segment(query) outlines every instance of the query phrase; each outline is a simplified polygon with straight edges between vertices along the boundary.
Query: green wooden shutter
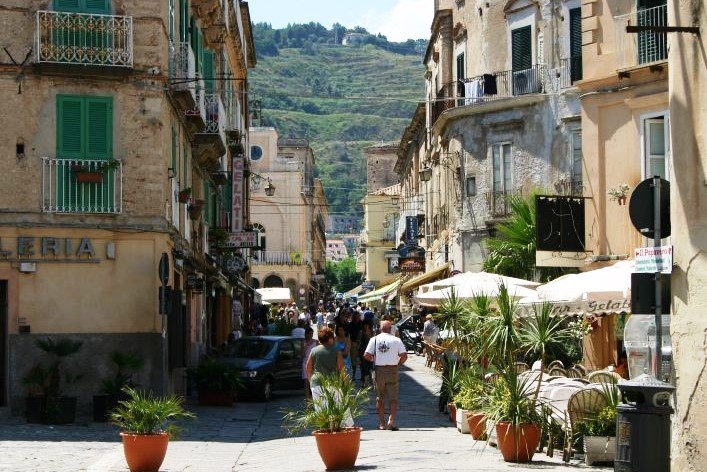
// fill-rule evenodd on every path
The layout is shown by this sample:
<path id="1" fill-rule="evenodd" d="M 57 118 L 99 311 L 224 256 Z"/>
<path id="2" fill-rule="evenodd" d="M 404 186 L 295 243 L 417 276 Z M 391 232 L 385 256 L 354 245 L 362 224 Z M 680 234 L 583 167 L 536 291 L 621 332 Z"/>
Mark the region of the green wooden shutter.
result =
<path id="1" fill-rule="evenodd" d="M 173 122 L 171 129 L 171 167 L 173 175 L 176 175 L 177 171 L 177 130 L 175 125 Z"/>
<path id="2" fill-rule="evenodd" d="M 81 8 L 81 4 L 80 0 L 54 0 L 54 11 L 71 12 L 79 12 Z"/>
<path id="3" fill-rule="evenodd" d="M 512 70 L 522 70 L 532 68 L 532 34 L 531 26 L 527 26 L 513 30 L 512 31 Z"/>
<path id="4" fill-rule="evenodd" d="M 214 74 L 215 66 L 215 59 L 214 52 L 206 49 L 203 49 L 203 77 L 211 80 L 205 80 L 205 88 L 207 94 L 213 94 L 215 90 L 214 82 L 215 72 Z"/>
<path id="5" fill-rule="evenodd" d="M 581 8 L 569 9 L 569 19 L 570 33 L 569 37 L 570 41 L 570 67 L 571 79 L 573 82 L 582 78 L 582 40 L 581 17 Z"/>
<path id="6" fill-rule="evenodd" d="M 87 141 L 86 146 L 88 159 L 108 159 L 112 158 L 112 97 L 86 97 L 86 131 Z"/>
<path id="7" fill-rule="evenodd" d="M 181 42 L 187 42 L 189 39 L 189 12 L 187 2 L 187 0 L 179 0 L 179 38 Z"/>
<path id="8" fill-rule="evenodd" d="M 82 159 L 86 157 L 86 149 L 85 145 L 86 139 L 83 121 L 85 101 L 80 97 L 60 95 L 57 98 L 57 158 L 67 158 Z"/>
<path id="9" fill-rule="evenodd" d="M 83 0 L 82 11 L 87 13 L 108 14 L 110 13 L 110 0 Z"/>
<path id="10" fill-rule="evenodd" d="M 170 43 L 174 41 L 175 29 L 175 7 L 174 0 L 169 0 L 168 6 L 169 12 L 169 18 L 168 31 Z"/>

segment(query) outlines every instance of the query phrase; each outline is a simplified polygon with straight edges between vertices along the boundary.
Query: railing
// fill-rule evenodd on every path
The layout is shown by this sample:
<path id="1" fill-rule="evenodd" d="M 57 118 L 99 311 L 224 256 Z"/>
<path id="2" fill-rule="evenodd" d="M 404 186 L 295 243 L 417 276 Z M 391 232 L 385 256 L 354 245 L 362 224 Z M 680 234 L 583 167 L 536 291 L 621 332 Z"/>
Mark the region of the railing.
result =
<path id="1" fill-rule="evenodd" d="M 197 84 L 195 81 L 196 73 L 195 56 L 189 42 L 173 42 L 170 44 L 169 67 L 169 73 L 170 89 L 177 91 L 189 91 L 196 101 L 196 88 Z"/>
<path id="2" fill-rule="evenodd" d="M 636 33 L 626 33 L 626 26 L 630 25 L 637 26 L 652 26 L 663 27 L 667 26 L 667 4 L 647 9 L 640 9 L 635 12 L 614 17 L 618 56 L 618 69 L 624 69 L 667 60 L 668 53 L 667 34 L 663 32 L 643 31 Z"/>
<path id="3" fill-rule="evenodd" d="M 201 117 L 201 118 L 205 124 L 207 122 L 206 103 L 206 95 L 204 87 L 204 82 L 201 78 L 199 73 L 195 73 L 195 77 L 198 79 L 195 81 L 196 87 L 196 103 L 194 108 L 185 111 L 185 115 L 188 117 Z"/>
<path id="4" fill-rule="evenodd" d="M 584 187 L 581 179 L 570 179 L 564 178 L 560 179 L 553 184 L 554 188 L 558 195 L 571 196 L 583 196 Z"/>
<path id="5" fill-rule="evenodd" d="M 569 58 L 561 59 L 560 64 L 560 68 L 556 70 L 557 72 L 559 89 L 563 89 L 571 87 L 577 81 L 582 79 L 583 70 L 582 69 L 582 56 L 574 56 Z"/>
<path id="6" fill-rule="evenodd" d="M 436 122 L 442 112 L 455 107 L 475 105 L 485 103 L 492 100 L 504 99 L 523 95 L 545 93 L 547 80 L 545 65 L 536 65 L 526 69 L 495 72 L 456 81 L 442 87 L 432 105 L 431 115 L 432 123 Z"/>
<path id="7" fill-rule="evenodd" d="M 210 134 L 219 134 L 223 135 L 225 112 L 222 100 L 218 94 L 212 94 L 204 94 L 204 102 L 206 113 L 206 126 L 203 133 Z"/>
<path id="8" fill-rule="evenodd" d="M 487 211 L 489 217 L 501 217 L 509 215 L 511 211 L 511 202 L 513 197 L 521 194 L 516 190 L 508 190 L 504 191 L 496 191 L 486 192 Z"/>
<path id="9" fill-rule="evenodd" d="M 133 68 L 133 34 L 132 17 L 126 16 L 50 11 L 39 10 L 36 14 L 35 46 L 37 63 L 76 64 Z"/>
<path id="10" fill-rule="evenodd" d="M 122 163 L 118 161 L 110 161 L 94 159 L 90 160 L 83 160 L 42 157 L 42 211 L 52 213 L 106 213 L 113 214 L 122 212 Z M 108 167 L 107 162 L 114 164 Z"/>
<path id="11" fill-rule="evenodd" d="M 251 262 L 255 265 L 308 265 L 312 263 L 312 255 L 310 251 L 266 251 L 255 251 Z"/>

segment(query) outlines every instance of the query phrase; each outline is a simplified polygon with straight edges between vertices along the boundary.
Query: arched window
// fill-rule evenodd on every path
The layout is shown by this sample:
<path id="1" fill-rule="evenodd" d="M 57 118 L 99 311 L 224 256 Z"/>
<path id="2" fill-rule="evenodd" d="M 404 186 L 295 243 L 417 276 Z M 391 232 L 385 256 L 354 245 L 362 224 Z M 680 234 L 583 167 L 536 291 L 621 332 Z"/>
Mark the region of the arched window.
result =
<path id="1" fill-rule="evenodd" d="M 254 231 L 258 233 L 256 237 L 257 247 L 254 249 L 264 251 L 266 250 L 266 232 L 264 226 L 258 223 L 254 223 L 252 226 Z"/>

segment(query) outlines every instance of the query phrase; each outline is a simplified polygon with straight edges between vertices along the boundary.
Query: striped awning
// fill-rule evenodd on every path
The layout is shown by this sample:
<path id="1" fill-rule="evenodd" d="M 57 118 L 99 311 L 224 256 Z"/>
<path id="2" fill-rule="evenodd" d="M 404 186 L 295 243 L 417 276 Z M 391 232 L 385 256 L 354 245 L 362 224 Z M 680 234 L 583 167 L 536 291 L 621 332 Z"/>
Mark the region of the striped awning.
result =
<path id="1" fill-rule="evenodd" d="M 358 286 L 344 293 L 343 296 L 344 300 L 348 300 L 351 297 L 357 295 L 364 289 L 362 285 L 358 285 Z"/>
<path id="2" fill-rule="evenodd" d="M 371 292 L 365 294 L 358 298 L 358 302 L 367 303 L 380 300 L 388 300 L 395 297 L 399 288 L 401 284 L 401 280 L 397 279 L 392 283 L 381 287 Z"/>
<path id="3" fill-rule="evenodd" d="M 405 294 L 415 289 L 421 285 L 446 277 L 451 266 L 452 265 L 448 262 L 425 273 L 408 280 L 400 287 L 400 291 Z"/>

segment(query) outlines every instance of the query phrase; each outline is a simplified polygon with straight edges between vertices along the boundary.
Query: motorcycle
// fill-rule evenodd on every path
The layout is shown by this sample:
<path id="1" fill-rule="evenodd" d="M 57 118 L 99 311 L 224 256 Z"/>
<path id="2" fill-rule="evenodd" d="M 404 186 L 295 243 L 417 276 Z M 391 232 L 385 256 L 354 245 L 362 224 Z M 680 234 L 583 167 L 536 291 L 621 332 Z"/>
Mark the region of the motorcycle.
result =
<path id="1" fill-rule="evenodd" d="M 422 355 L 424 351 L 424 347 L 422 341 L 422 334 L 419 330 L 418 325 L 415 321 L 413 316 L 409 316 L 395 324 L 400 334 L 400 338 L 408 351 L 411 351 L 418 355 Z"/>

